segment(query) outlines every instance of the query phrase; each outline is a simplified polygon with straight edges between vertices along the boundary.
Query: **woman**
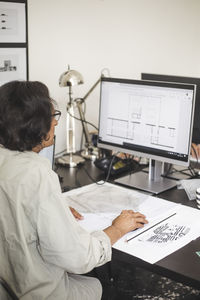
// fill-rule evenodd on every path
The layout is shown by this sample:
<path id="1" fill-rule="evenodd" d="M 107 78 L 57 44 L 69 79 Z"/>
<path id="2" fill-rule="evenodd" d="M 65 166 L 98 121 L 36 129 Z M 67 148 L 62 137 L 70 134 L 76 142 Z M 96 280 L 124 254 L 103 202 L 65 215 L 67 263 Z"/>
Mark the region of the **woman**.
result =
<path id="1" fill-rule="evenodd" d="M 53 143 L 54 131 L 60 112 L 54 110 L 53 104 L 46 86 L 39 82 L 13 81 L 0 87 L 0 217 L 0 274 L 12 287 L 20 298 L 24 300 L 39 299 L 52 299 L 89 300 L 100 299 L 102 292 L 100 282 L 94 278 L 78 275 L 88 272 L 94 268 L 103 264 L 111 259 L 111 245 L 129 231 L 143 226 L 147 221 L 142 214 L 131 211 L 124 211 L 113 221 L 112 225 L 104 230 L 90 234 L 80 227 L 75 217 L 79 216 L 77 212 L 68 208 L 67 203 L 63 200 L 57 175 L 52 171 L 51 166 L 47 159 L 38 155 L 39 151 Z"/>

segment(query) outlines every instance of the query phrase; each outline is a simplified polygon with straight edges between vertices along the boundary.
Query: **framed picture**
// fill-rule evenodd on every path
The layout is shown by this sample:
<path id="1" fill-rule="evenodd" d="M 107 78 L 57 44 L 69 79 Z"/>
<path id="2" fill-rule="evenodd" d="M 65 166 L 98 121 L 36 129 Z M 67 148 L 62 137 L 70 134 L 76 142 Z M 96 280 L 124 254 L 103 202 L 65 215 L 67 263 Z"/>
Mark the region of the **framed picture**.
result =
<path id="1" fill-rule="evenodd" d="M 0 4 L 0 43 L 26 43 L 26 8 L 25 3 L 20 3 L 1 1 Z"/>
<path id="2" fill-rule="evenodd" d="M 1 85 L 9 81 L 16 80 L 27 80 L 27 52 L 26 48 L 0 48 L 0 85 Z"/>

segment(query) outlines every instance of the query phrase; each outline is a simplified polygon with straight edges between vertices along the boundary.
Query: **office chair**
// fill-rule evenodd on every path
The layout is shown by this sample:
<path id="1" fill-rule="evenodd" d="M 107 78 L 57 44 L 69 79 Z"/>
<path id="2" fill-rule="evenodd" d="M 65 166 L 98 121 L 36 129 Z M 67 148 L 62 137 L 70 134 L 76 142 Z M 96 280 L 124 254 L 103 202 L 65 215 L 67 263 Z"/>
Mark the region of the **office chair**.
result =
<path id="1" fill-rule="evenodd" d="M 5 280 L 1 277 L 0 278 L 0 287 L 1 285 L 10 297 L 12 300 L 19 300 L 19 299 L 16 295 L 12 289 Z"/>

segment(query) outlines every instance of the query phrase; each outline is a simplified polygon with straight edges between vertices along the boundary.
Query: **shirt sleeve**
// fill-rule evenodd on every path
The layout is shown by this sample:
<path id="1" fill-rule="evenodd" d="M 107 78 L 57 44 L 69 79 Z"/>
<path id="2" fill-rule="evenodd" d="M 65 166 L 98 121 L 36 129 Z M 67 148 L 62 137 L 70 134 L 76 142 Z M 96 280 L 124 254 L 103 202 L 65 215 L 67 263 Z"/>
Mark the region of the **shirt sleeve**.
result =
<path id="1" fill-rule="evenodd" d="M 111 259 L 111 245 L 109 237 L 102 231 L 98 231 L 91 234 L 81 227 L 76 219 L 75 219 L 62 196 L 59 190 L 52 189 L 52 183 L 45 181 L 42 187 L 42 192 L 41 194 L 43 199 L 40 204 L 39 209 L 37 225 L 38 237 L 39 241 L 38 246 L 39 251 L 44 260 L 74 274 L 80 274 L 87 273 L 95 267 L 102 265 Z M 54 188 L 56 183 L 54 181 Z"/>

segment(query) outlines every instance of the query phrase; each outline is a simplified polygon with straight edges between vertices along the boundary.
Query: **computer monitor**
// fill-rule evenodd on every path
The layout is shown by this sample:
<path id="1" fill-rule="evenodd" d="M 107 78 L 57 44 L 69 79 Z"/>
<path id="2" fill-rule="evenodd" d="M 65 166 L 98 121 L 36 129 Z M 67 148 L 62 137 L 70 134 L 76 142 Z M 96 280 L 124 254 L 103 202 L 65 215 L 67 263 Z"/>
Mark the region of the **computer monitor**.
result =
<path id="1" fill-rule="evenodd" d="M 162 81 L 167 82 L 172 82 L 181 83 L 192 84 L 196 85 L 196 97 L 194 115 L 193 125 L 192 142 L 196 144 L 200 144 L 200 96 L 200 78 L 190 77 L 180 76 L 170 75 L 158 74 L 146 73 L 142 73 L 141 75 L 141 79 L 146 80 Z"/>
<path id="2" fill-rule="evenodd" d="M 40 155 L 46 158 L 50 161 L 50 162 L 53 170 L 54 166 L 55 150 L 55 135 L 54 137 L 54 141 L 53 145 L 50 146 L 42 149 L 39 153 L 39 155 Z"/>
<path id="3" fill-rule="evenodd" d="M 175 181 L 160 176 L 162 172 L 162 162 L 166 162 L 185 166 L 189 166 L 189 159 L 191 140 L 195 99 L 195 85 L 171 83 L 151 81 L 110 78 L 103 77 L 101 80 L 100 99 L 99 128 L 98 147 L 116 151 L 123 152 L 141 157 L 146 157 L 150 159 L 150 170 L 149 175 L 143 172 L 126 176 L 114 181 L 124 185 L 132 186 L 157 194 L 176 185 Z"/>

